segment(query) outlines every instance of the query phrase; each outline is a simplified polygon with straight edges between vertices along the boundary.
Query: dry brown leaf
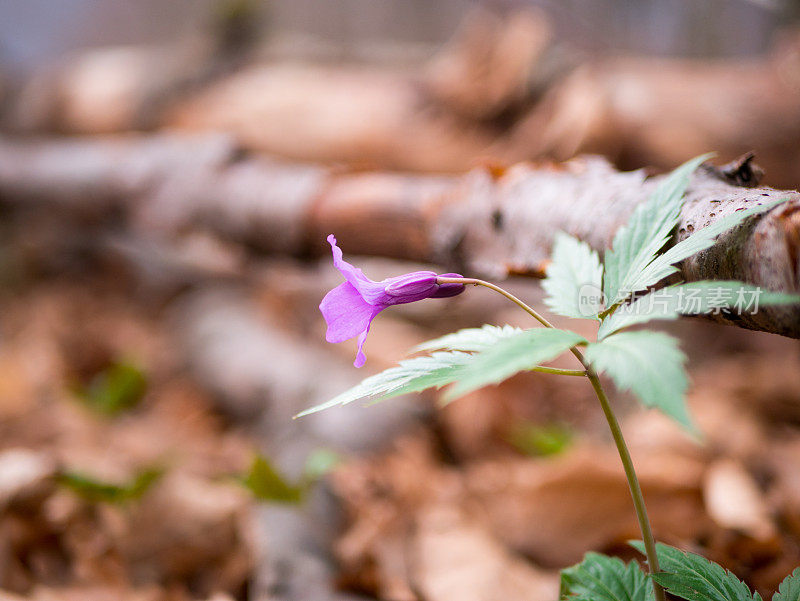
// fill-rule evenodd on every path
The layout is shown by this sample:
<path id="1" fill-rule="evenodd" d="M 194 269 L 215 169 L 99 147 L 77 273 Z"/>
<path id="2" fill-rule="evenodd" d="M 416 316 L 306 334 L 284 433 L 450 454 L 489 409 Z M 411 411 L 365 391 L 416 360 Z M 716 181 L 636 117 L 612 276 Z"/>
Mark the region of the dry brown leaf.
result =
<path id="1" fill-rule="evenodd" d="M 587 550 L 604 548 L 640 536 L 626 481 L 616 453 L 610 448 L 586 445 L 553 459 L 535 460 L 516 459 L 500 462 L 486 462 L 468 469 L 465 477 L 469 497 L 480 502 L 497 536 L 513 548 L 524 552 L 542 565 L 560 567 L 577 562 Z M 664 454 L 636 458 L 637 469 L 655 531 L 662 536 L 690 539 L 703 533 L 708 527 L 700 496 L 701 463 L 695 460 Z"/>
<path id="2" fill-rule="evenodd" d="M 170 598 L 166 593 L 152 588 L 141 591 L 125 588 L 98 586 L 52 587 L 38 586 L 29 597 L 32 601 L 107 601 L 111 599 L 118 601 L 172 601 L 175 597 Z"/>
<path id="3" fill-rule="evenodd" d="M 13 503 L 34 506 L 51 493 L 53 487 L 55 472 L 55 464 L 51 457 L 46 453 L 22 449 L 10 449 L 0 453 L 0 507 L 4 508 Z"/>
<path id="4" fill-rule="evenodd" d="M 508 601 L 515 600 L 548 601 L 558 596 L 558 573 L 540 570 L 511 553 L 476 521 L 468 519 L 458 507 L 440 504 L 422 510 L 417 518 L 417 527 L 411 551 L 414 559 L 414 582 L 424 598 L 429 601 Z"/>
<path id="5" fill-rule="evenodd" d="M 742 531 L 756 539 L 764 540 L 773 538 L 776 533 L 765 498 L 755 481 L 740 462 L 730 459 L 719 459 L 710 465 L 704 477 L 703 488 L 705 505 L 709 515 L 721 526 Z"/>
<path id="6" fill-rule="evenodd" d="M 7 352 L 0 352 L 0 417 L 6 419 L 23 413 L 30 408 L 36 397 L 36 387 L 30 376 L 32 366 L 30 360 L 21 355 L 13 355 Z"/>
<path id="7" fill-rule="evenodd" d="M 249 562 L 238 557 L 248 551 L 243 526 L 249 500 L 243 490 L 178 473 L 170 473 L 134 506 L 130 508 L 114 533 L 116 543 L 133 571 L 151 578 L 155 575 L 161 580 L 194 576 L 208 589 L 214 583 L 226 590 L 232 590 L 246 578 Z M 231 580 L 219 582 L 223 575 Z"/>

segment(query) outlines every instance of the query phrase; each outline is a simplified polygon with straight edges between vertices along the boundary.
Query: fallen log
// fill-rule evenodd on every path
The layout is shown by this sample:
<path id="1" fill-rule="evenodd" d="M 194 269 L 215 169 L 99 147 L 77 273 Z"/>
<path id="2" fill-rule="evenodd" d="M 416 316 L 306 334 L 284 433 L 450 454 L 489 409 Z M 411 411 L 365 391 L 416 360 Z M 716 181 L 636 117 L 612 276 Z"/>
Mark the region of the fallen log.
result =
<path id="1" fill-rule="evenodd" d="M 755 149 L 775 186 L 796 187 L 800 150 L 800 41 L 788 37 L 769 54 L 758 59 L 692 60 L 646 58 L 579 58 L 557 45 L 542 15 L 521 12 L 505 20 L 479 15 L 470 18 L 455 39 L 430 61 L 410 69 L 384 65 L 298 64 L 251 57 L 216 68 L 210 53 L 194 55 L 182 48 L 99 48 L 65 59 L 50 69 L 32 74 L 0 114 L 6 130 L 46 133 L 92 134 L 168 128 L 192 132 L 227 131 L 248 148 L 295 160 L 343 163 L 409 171 L 458 173 L 475 166 L 476 157 L 493 156 L 508 163 L 541 158 L 564 160 L 581 153 L 599 153 L 626 169 L 648 164 L 667 169 L 685 158 L 715 149 L 727 159 Z"/>
<path id="2" fill-rule="evenodd" d="M 617 229 L 658 184 L 660 177 L 647 177 L 643 171 L 618 172 L 601 158 L 585 157 L 562 164 L 520 164 L 504 172 L 480 167 L 460 177 L 336 171 L 316 166 L 290 165 L 248 155 L 227 138 L 160 136 L 98 140 L 0 141 L 0 203 L 8 210 L 61 220 L 77 216 L 86 221 L 121 224 L 140 235 L 173 237 L 190 230 L 210 232 L 260 252 L 308 256 L 326 253 L 325 236 L 334 230 L 347 252 L 435 262 L 456 270 L 502 278 L 512 274 L 541 275 L 548 259 L 554 232 L 562 230 L 585 240 L 599 251 L 608 247 Z M 682 263 L 680 275 L 684 280 L 737 279 L 775 291 L 800 292 L 800 193 L 758 186 L 760 173 L 747 158 L 721 169 L 705 164 L 692 178 L 675 242 L 716 220 L 751 205 L 783 198 L 788 201 L 720 236 L 714 246 Z M 800 338 L 800 313 L 795 307 L 761 308 L 757 314 L 740 316 L 716 315 L 714 319 L 748 328 Z"/>

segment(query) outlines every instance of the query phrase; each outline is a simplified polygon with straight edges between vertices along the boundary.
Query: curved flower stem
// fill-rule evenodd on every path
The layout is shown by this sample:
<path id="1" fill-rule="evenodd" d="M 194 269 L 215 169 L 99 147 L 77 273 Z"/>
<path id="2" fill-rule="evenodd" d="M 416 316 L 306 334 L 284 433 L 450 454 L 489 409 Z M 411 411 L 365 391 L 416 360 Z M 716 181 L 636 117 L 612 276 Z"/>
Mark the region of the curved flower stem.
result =
<path id="1" fill-rule="evenodd" d="M 603 390 L 596 372 L 577 348 L 573 347 L 571 351 L 584 367 L 586 371 L 570 370 L 557 370 L 553 368 L 542 368 L 538 366 L 533 371 L 546 371 L 550 373 L 559 373 L 563 371 L 578 372 L 570 375 L 585 375 L 589 380 L 601 405 L 622 463 L 643 539 L 650 573 L 659 572 L 659 566 L 654 538 L 648 516 L 640 484 L 634 468 L 633 462 L 618 421 L 607 396 Z M 555 327 L 531 307 L 512 294 L 493 284 L 482 280 L 471 278 L 453 278 L 439 277 L 436 283 L 457 283 L 465 285 L 480 285 L 499 293 L 516 304 L 544 326 L 550 328 Z M 664 589 L 652 579 L 655 601 L 665 601 Z"/>
<path id="2" fill-rule="evenodd" d="M 483 286 L 492 290 L 500 294 L 513 302 L 529 314 L 540 323 L 546 327 L 551 328 L 555 327 L 536 311 L 517 297 L 503 289 L 489 282 L 483 280 L 472 278 L 437 277 L 437 284 L 452 283 L 465 285 L 470 285 Z"/>

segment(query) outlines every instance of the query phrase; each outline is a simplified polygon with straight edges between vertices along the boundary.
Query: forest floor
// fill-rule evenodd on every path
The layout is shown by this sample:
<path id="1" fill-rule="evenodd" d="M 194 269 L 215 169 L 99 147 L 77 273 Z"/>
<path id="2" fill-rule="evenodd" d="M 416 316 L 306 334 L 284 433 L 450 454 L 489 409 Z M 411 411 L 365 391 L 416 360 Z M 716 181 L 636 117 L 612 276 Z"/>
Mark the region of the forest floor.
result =
<path id="1" fill-rule="evenodd" d="M 259 429 L 221 409 L 220 399 L 187 366 L 186 351 L 176 342 L 169 308 L 139 299 L 113 280 L 51 277 L 17 286 L 0 297 L 0 565 L 4 599 L 108 599 L 154 600 L 289 598 L 273 586 L 267 594 L 256 584 L 275 550 L 259 525 L 261 510 L 274 503 L 256 497 L 240 482 L 256 454 L 268 446 Z M 539 374 L 514 378 L 501 386 L 480 391 L 439 411 L 430 398 L 414 401 L 419 415 L 379 447 L 351 453 L 316 486 L 334 498 L 332 515 L 313 518 L 333 532 L 321 553 L 331 565 L 330 591 L 316 591 L 315 599 L 354 595 L 400 600 L 554 599 L 558 589 L 558 569 L 580 560 L 589 549 L 635 558 L 626 541 L 637 537 L 636 523 L 622 472 L 587 386 Z M 732 570 L 764 594 L 800 563 L 800 378 L 797 342 L 708 324 L 678 325 L 694 363 L 690 405 L 707 438 L 699 445 L 654 412 L 629 411 L 624 423 L 657 535 L 664 542 L 702 553 Z M 280 312 L 287 333 L 317 297 L 318 271 L 296 266 L 283 270 L 284 290 L 269 286 L 249 291 L 264 312 Z M 430 314 L 411 311 L 376 323 L 369 349 L 375 363 L 389 363 L 430 333 Z M 479 307 L 500 320 L 507 314 L 480 302 L 450 306 L 467 313 Z M 330 347 L 329 353 L 349 356 L 350 348 Z M 321 323 L 309 327 L 322 345 Z M 317 502 L 308 498 L 309 512 L 319 511 Z"/>

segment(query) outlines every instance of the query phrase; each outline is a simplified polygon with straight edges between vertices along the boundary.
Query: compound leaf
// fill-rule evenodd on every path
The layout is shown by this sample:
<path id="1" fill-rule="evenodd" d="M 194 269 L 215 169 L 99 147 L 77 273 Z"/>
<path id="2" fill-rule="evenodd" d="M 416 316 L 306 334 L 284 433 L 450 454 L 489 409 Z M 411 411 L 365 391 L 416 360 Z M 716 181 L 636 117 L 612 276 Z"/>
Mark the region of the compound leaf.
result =
<path id="1" fill-rule="evenodd" d="M 694 430 L 685 403 L 685 392 L 688 386 L 688 381 L 683 364 L 687 359 L 678 347 L 678 341 L 673 337 L 657 332 L 642 331 L 618 333 L 597 343 L 589 344 L 586 350 L 586 358 L 598 372 L 607 374 L 620 390 L 631 390 L 645 406 L 657 408 L 690 430 Z"/>
<path id="2" fill-rule="evenodd" d="M 552 254 L 552 260 L 547 269 L 547 276 L 542 284 L 546 294 L 545 303 L 554 313 L 575 318 L 595 318 L 602 308 L 601 304 L 603 268 L 597 253 L 587 244 L 562 232 L 558 232 L 555 239 Z"/>
<path id="3" fill-rule="evenodd" d="M 780 583 L 778 592 L 772 597 L 772 601 L 800 601 L 800 568 L 797 568 Z"/>
<path id="4" fill-rule="evenodd" d="M 635 561 L 626 565 L 622 560 L 591 552 L 586 554 L 581 563 L 561 571 L 560 600 L 565 601 L 652 601 L 654 597 L 653 587 L 648 577 Z"/>
<path id="5" fill-rule="evenodd" d="M 659 289 L 639 298 L 631 303 L 620 306 L 602 322 L 598 332 L 598 339 L 602 339 L 620 329 L 654 320 L 672 320 L 681 315 L 705 314 L 729 309 L 742 314 L 749 312 L 757 312 L 758 307 L 785 304 L 792 304 L 800 302 L 800 296 L 766 291 L 759 287 L 736 281 L 699 281 Z"/>
<path id="6" fill-rule="evenodd" d="M 492 346 L 472 356 L 469 368 L 464 370 L 459 374 L 457 383 L 445 394 L 445 400 L 450 401 L 489 384 L 499 383 L 520 371 L 532 368 L 543 362 L 549 361 L 577 344 L 586 343 L 585 339 L 576 333 L 552 328 L 535 328 L 522 331 L 512 336 L 502 339 Z"/>
<path id="7" fill-rule="evenodd" d="M 768 202 L 735 212 L 719 219 L 710 225 L 697 231 L 684 240 L 673 246 L 657 257 L 637 274 L 633 274 L 626 285 L 626 290 L 632 292 L 645 289 L 650 286 L 654 285 L 666 277 L 678 271 L 675 264 L 713 245 L 717 236 L 741 223 L 748 218 L 766 211 L 787 200 L 781 199 Z"/>
<path id="8" fill-rule="evenodd" d="M 465 373 L 465 368 L 476 356 L 470 353 L 455 351 L 457 352 L 436 352 L 429 356 L 417 357 L 401 361 L 398 366 L 390 368 L 380 373 L 365 379 L 361 383 L 328 401 L 299 413 L 296 417 L 300 417 L 339 405 L 343 405 L 368 397 L 373 403 L 407 393 L 417 392 L 434 387 L 438 388 L 453 382 Z"/>
<path id="9" fill-rule="evenodd" d="M 697 554 L 684 552 L 678 549 L 659 543 L 656 548 L 661 571 L 651 576 L 670 593 L 688 601 L 763 601 L 758 593 L 751 593 L 747 585 L 721 566 Z M 644 545 L 639 541 L 630 543 L 640 551 L 644 552 Z"/>
<path id="10" fill-rule="evenodd" d="M 475 352 L 484 350 L 500 340 L 518 334 L 524 330 L 508 325 L 502 327 L 486 324 L 479 328 L 468 328 L 422 343 L 414 348 L 412 352 L 440 350 Z"/>
<path id="11" fill-rule="evenodd" d="M 687 162 L 676 169 L 661 182 L 647 201 L 637 206 L 627 224 L 618 230 L 613 240 L 612 249 L 606 253 L 604 262 L 605 270 L 604 289 L 607 307 L 623 299 L 626 295 L 634 291 L 632 284 L 668 240 L 679 218 L 685 192 L 692 174 L 702 162 L 708 159 L 710 155 L 703 155 Z"/>

